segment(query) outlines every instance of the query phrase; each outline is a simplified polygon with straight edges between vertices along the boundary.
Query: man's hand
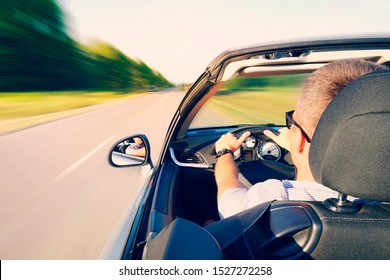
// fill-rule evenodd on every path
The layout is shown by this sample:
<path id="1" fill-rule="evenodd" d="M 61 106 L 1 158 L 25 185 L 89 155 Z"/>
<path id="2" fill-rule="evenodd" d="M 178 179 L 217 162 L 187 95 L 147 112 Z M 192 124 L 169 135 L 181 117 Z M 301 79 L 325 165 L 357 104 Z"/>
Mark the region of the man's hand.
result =
<path id="1" fill-rule="evenodd" d="M 126 149 L 125 153 L 130 155 L 142 157 L 145 157 L 145 147 L 140 148 L 136 149 L 135 149 L 130 146 Z"/>
<path id="2" fill-rule="evenodd" d="M 243 133 L 239 139 L 236 138 L 232 133 L 228 133 L 221 136 L 219 140 L 215 143 L 215 148 L 216 152 L 220 151 L 223 149 L 228 149 L 234 152 L 239 148 L 245 140 L 246 138 L 250 136 L 250 132 L 248 131 L 244 133 Z"/>
<path id="3" fill-rule="evenodd" d="M 263 134 L 270 138 L 274 141 L 280 146 L 290 151 L 290 130 L 286 127 L 279 130 L 279 135 L 274 134 L 273 132 L 269 130 L 265 130 Z"/>

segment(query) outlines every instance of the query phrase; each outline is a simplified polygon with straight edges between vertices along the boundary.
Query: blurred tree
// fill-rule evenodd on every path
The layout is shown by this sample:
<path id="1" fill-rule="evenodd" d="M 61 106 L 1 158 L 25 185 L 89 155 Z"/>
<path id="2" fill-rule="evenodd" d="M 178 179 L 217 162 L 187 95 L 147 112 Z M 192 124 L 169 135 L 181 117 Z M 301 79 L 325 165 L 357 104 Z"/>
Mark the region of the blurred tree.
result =
<path id="1" fill-rule="evenodd" d="M 168 81 L 159 73 L 154 71 L 142 61 L 135 61 L 127 56 L 119 50 L 113 46 L 101 41 L 95 41 L 84 48 L 85 52 L 89 54 L 93 67 L 90 67 L 90 76 L 93 80 L 91 86 L 102 89 L 131 90 L 140 90 L 148 88 L 150 85 L 154 85 L 164 87 L 172 86 L 172 84 Z"/>
<path id="2" fill-rule="evenodd" d="M 44 90 L 78 88 L 86 86 L 82 78 L 84 55 L 78 49 L 74 41 L 68 36 L 62 10 L 54 0 L 1 0 L 0 9 L 0 65 L 0 90 Z"/>
<path id="3" fill-rule="evenodd" d="M 68 34 L 65 17 L 60 7 L 55 0 L 0 0 L 0 91 L 62 90 L 73 89 L 107 89 L 119 91 L 127 91 L 135 89 L 144 89 L 151 85 L 166 87 L 172 85 L 161 74 L 153 70 L 143 62 L 137 62 L 131 59 L 114 47 L 101 41 L 94 42 L 88 46 L 79 46 Z"/>
<path id="4" fill-rule="evenodd" d="M 90 86 L 95 88 L 106 89 L 114 88 L 120 90 L 127 90 L 132 87 L 132 83 L 131 66 L 132 62 L 122 53 L 114 47 L 106 43 L 98 41 L 85 47 L 85 50 L 88 54 L 92 65 L 88 70 L 91 78 L 92 78 Z"/>
<path id="5" fill-rule="evenodd" d="M 144 82 L 146 87 L 150 86 L 165 87 L 169 87 L 173 86 L 162 74 L 152 69 L 142 61 L 139 61 L 138 66 L 140 77 Z"/>
<path id="6" fill-rule="evenodd" d="M 255 77 L 249 77 L 237 76 L 227 82 L 223 87 L 223 89 L 228 90 L 235 90 L 246 89 L 246 90 L 250 89 L 257 90 L 258 88 L 269 87 L 284 87 L 299 86 L 307 78 L 307 74 L 300 74 L 298 75 L 279 75 L 275 76 Z"/>

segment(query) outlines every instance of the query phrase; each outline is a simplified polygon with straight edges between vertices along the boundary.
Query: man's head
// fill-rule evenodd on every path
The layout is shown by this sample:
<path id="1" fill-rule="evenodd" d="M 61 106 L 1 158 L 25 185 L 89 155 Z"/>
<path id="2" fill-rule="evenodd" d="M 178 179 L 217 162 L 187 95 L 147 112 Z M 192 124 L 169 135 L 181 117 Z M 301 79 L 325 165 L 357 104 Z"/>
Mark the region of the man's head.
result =
<path id="1" fill-rule="evenodd" d="M 359 59 L 346 59 L 329 63 L 312 73 L 309 78 L 305 81 L 300 94 L 294 116 L 295 120 L 299 123 L 306 132 L 311 139 L 312 137 L 316 126 L 323 112 L 335 95 L 343 89 L 350 82 L 363 75 L 374 71 L 386 69 L 385 67 L 371 62 Z"/>
<path id="2" fill-rule="evenodd" d="M 293 160 L 298 170 L 298 174 L 297 179 L 304 180 L 312 180 L 312 177 L 308 161 L 308 154 L 310 145 L 302 134 L 302 129 L 311 140 L 318 122 L 322 114 L 332 99 L 349 83 L 362 75 L 375 71 L 386 69 L 385 67 L 368 61 L 356 59 L 348 59 L 346 60 L 341 60 L 330 63 L 313 72 L 303 85 L 293 117 L 294 121 L 301 127 L 291 126 L 290 138 L 291 144 L 291 152 Z"/>

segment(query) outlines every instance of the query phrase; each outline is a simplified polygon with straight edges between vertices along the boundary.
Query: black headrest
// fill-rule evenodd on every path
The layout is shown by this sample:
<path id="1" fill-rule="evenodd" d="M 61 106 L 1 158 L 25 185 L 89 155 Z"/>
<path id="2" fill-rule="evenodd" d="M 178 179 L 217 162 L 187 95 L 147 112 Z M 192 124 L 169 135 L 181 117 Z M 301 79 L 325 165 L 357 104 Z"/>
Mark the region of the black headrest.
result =
<path id="1" fill-rule="evenodd" d="M 310 150 L 309 159 L 311 170 L 316 181 L 336 191 L 362 199 L 390 202 L 390 70 L 384 70 L 365 75 L 348 84 L 344 89 L 333 98 L 321 117 L 314 134 Z"/>

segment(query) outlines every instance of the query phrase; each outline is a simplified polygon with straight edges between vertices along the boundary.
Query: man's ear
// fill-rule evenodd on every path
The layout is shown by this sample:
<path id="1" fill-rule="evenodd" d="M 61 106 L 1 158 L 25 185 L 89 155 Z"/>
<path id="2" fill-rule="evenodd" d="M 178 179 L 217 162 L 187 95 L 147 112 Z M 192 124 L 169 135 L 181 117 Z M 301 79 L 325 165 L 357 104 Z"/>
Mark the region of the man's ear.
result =
<path id="1" fill-rule="evenodd" d="M 294 126 L 292 126 L 291 129 L 292 136 L 291 143 L 291 148 L 295 150 L 298 153 L 302 153 L 304 150 L 306 144 L 307 144 L 303 135 L 300 129 Z"/>

